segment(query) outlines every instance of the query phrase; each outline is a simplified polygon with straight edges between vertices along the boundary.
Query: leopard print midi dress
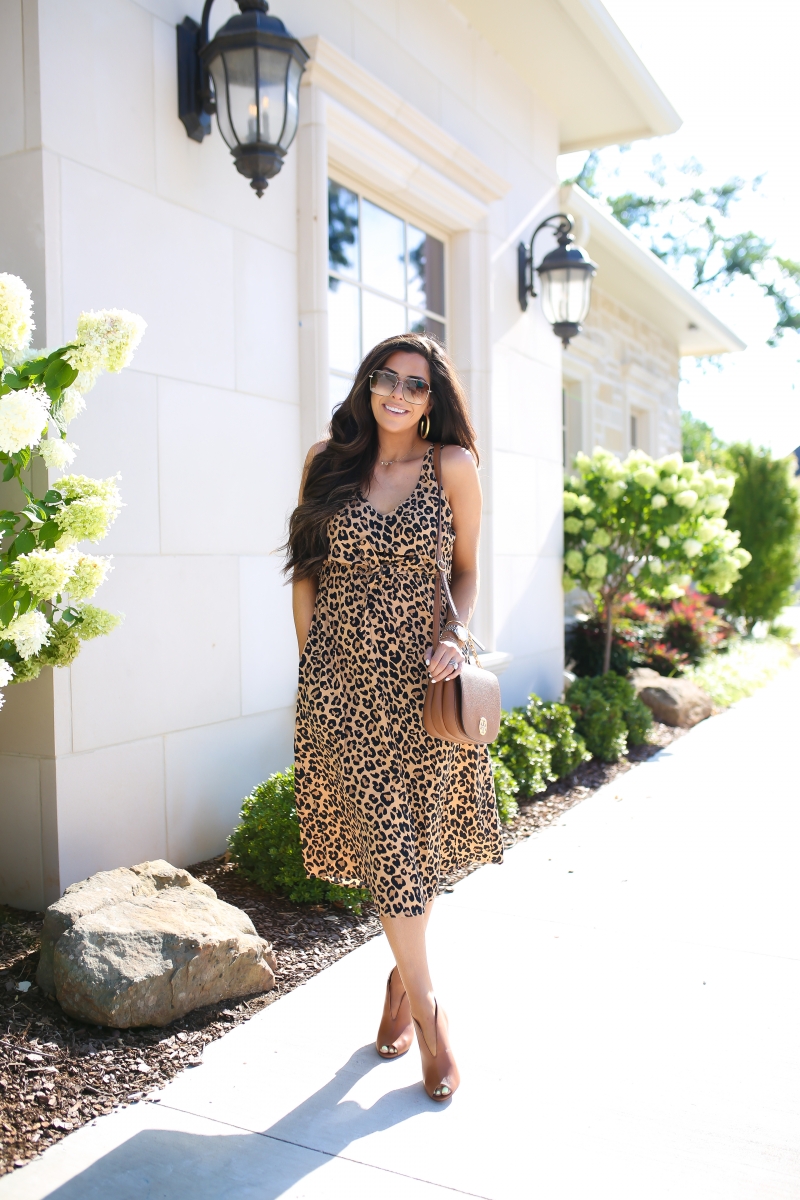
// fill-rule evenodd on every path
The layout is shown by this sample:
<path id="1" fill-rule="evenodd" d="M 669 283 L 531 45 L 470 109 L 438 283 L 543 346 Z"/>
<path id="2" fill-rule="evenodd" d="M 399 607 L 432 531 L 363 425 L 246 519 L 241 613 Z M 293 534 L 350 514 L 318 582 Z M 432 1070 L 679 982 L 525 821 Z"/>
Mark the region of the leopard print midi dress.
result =
<path id="1" fill-rule="evenodd" d="M 427 902 L 438 894 L 440 876 L 470 863 L 502 862 L 502 842 L 488 747 L 454 745 L 429 736 L 422 725 L 422 711 L 428 679 L 423 656 L 432 639 L 438 497 L 430 447 L 413 493 L 390 514 L 380 514 L 363 498 L 353 498 L 329 521 L 329 555 L 321 571 L 314 615 L 300 664 L 295 740 L 295 789 L 305 867 L 311 876 L 368 887 L 381 915 L 421 916 Z M 447 501 L 443 506 L 443 555 L 450 568 L 455 534 Z"/>

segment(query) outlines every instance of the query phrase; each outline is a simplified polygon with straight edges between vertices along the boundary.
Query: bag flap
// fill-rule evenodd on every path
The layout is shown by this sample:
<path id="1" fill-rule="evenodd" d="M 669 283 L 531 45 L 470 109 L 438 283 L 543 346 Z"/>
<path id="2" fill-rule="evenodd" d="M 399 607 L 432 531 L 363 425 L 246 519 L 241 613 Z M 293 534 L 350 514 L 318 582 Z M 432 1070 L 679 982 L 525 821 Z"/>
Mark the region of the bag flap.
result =
<path id="1" fill-rule="evenodd" d="M 499 680 L 492 672 L 471 664 L 465 664 L 460 674 L 461 694 L 461 723 L 465 733 L 470 741 L 485 743 L 494 741 L 499 731 L 501 712 L 501 698 Z"/>

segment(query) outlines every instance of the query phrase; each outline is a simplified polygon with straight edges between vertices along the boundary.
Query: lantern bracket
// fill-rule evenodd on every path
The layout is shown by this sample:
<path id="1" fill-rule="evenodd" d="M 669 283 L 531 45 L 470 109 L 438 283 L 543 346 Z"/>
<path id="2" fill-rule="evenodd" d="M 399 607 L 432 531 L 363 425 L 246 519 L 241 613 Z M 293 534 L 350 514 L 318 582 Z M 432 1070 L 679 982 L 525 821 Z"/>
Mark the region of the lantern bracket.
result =
<path id="1" fill-rule="evenodd" d="M 537 294 L 535 287 L 535 269 L 533 263 L 533 250 L 536 236 L 544 228 L 552 229 L 560 246 L 564 248 L 573 241 L 574 218 L 568 214 L 558 213 L 548 217 L 537 226 L 532 235 L 528 247 L 521 241 L 518 246 L 518 297 L 520 306 L 523 312 L 527 310 L 529 296 L 535 298 Z"/>

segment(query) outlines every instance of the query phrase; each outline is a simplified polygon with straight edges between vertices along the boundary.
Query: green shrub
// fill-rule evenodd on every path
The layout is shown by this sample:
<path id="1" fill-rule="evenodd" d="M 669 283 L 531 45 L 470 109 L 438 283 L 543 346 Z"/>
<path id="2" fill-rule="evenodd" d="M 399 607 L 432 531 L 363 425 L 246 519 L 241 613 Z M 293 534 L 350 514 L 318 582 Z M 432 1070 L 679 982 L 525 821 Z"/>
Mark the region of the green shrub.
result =
<path id="1" fill-rule="evenodd" d="M 577 730 L 585 739 L 587 748 L 594 757 L 606 762 L 616 761 L 626 753 L 628 746 L 644 743 L 652 723 L 651 712 L 638 697 L 632 683 L 610 672 L 604 676 L 576 680 L 567 691 L 566 700 L 574 717 Z"/>
<path id="2" fill-rule="evenodd" d="M 514 776 L 502 760 L 492 754 L 492 766 L 495 792 L 500 819 L 503 824 L 510 824 L 518 814 L 519 809 L 516 799 L 519 789 Z"/>
<path id="3" fill-rule="evenodd" d="M 244 800 L 239 824 L 228 839 L 231 857 L 243 874 L 267 891 L 286 896 L 295 903 L 311 903 L 334 902 L 358 912 L 362 903 L 371 899 L 366 889 L 338 885 L 307 875 L 302 858 L 300 830 L 295 804 L 294 783 L 294 767 L 286 771 L 273 774 Z"/>
<path id="4" fill-rule="evenodd" d="M 545 735 L 551 743 L 550 779 L 560 779 L 569 774 L 590 757 L 583 737 L 576 731 L 573 717 L 568 705 L 554 701 L 544 702 L 533 693 L 529 698 L 526 715 L 529 722 L 537 731 Z"/>
<path id="5" fill-rule="evenodd" d="M 502 714 L 499 734 L 492 747 L 493 757 L 510 771 L 521 794 L 528 797 L 544 791 L 553 777 L 550 769 L 552 742 L 546 735 L 537 731 L 527 718 L 526 711 L 520 707 Z"/>
<path id="6" fill-rule="evenodd" d="M 766 684 L 781 670 L 790 665 L 795 660 L 791 648 L 784 640 L 771 636 L 764 639 L 746 638 L 732 645 L 726 653 L 712 656 L 690 673 L 688 677 L 707 693 L 718 707 L 725 708 L 751 695 Z"/>
<path id="7" fill-rule="evenodd" d="M 791 602 L 793 586 L 798 576 L 800 539 L 800 493 L 793 473 L 798 463 L 794 456 L 776 460 L 765 450 L 757 450 L 751 445 L 736 444 L 729 447 L 729 465 L 737 476 L 727 515 L 728 526 L 741 533 L 741 544 L 752 555 L 752 559 L 724 599 L 725 610 L 731 615 L 743 618 L 749 631 L 758 620 L 771 621 Z"/>

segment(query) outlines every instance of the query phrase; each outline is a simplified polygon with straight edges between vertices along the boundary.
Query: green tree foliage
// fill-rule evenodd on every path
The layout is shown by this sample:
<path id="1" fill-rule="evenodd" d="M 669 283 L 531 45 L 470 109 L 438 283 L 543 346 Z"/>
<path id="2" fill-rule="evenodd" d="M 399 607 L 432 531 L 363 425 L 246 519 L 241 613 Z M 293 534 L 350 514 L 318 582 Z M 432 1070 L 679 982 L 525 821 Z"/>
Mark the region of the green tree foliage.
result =
<path id="1" fill-rule="evenodd" d="M 302 858 L 300 827 L 295 804 L 294 771 L 292 766 L 286 771 L 273 774 L 244 800 L 239 824 L 228 840 L 231 857 L 243 874 L 267 891 L 283 895 L 298 903 L 318 903 L 330 901 L 359 912 L 361 904 L 370 899 L 370 893 L 364 888 L 342 886 L 308 876 Z"/>
<path id="2" fill-rule="evenodd" d="M 727 445 L 717 437 L 712 427 L 684 410 L 681 414 L 682 452 L 685 461 L 697 461 L 702 468 L 715 467 L 725 468 L 729 465 L 727 458 Z"/>
<path id="3" fill-rule="evenodd" d="M 774 345 L 786 330 L 800 331 L 800 263 L 774 254 L 774 245 L 754 231 L 737 229 L 732 210 L 747 188 L 758 189 L 760 177 L 750 183 L 736 176 L 718 185 L 702 185 L 703 168 L 693 159 L 678 168 L 668 168 L 661 155 L 654 155 L 648 175 L 654 186 L 651 195 L 629 190 L 612 196 L 600 185 L 601 152 L 590 152 L 574 182 L 595 198 L 605 201 L 615 219 L 632 231 L 665 263 L 691 267 L 691 287 L 706 292 L 726 287 L 738 279 L 750 279 L 775 306 L 775 324 L 768 344 Z"/>
<path id="4" fill-rule="evenodd" d="M 783 459 L 774 459 L 768 451 L 743 444 L 735 444 L 728 448 L 727 461 L 737 476 L 728 513 L 729 522 L 740 531 L 742 545 L 753 558 L 725 597 L 725 608 L 730 615 L 743 618 L 750 630 L 757 620 L 773 621 L 792 598 L 792 589 L 797 580 L 800 566 L 800 494 L 795 476 L 796 460 L 793 455 Z"/>

